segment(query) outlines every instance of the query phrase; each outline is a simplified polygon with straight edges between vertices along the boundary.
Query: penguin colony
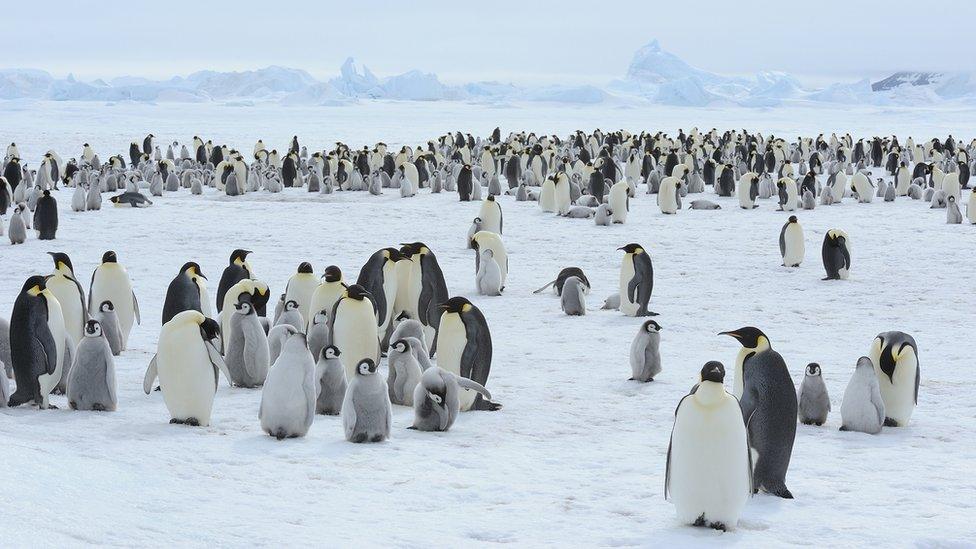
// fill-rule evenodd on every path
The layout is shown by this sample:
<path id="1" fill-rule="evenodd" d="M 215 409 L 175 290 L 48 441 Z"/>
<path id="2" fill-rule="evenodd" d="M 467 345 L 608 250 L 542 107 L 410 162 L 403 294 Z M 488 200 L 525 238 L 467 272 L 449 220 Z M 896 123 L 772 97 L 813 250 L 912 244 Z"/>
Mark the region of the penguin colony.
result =
<path id="1" fill-rule="evenodd" d="M 79 161 L 47 151 L 37 169 L 27 167 L 14 143 L 7 148 L 0 179 L 0 218 L 12 244 L 23 244 L 32 228 L 40 241 L 57 239 L 59 185 L 71 190 L 71 212 L 100 210 L 104 192 L 115 206 L 148 207 L 154 198 L 185 189 L 198 196 L 207 187 L 231 196 L 296 187 L 318 194 L 395 189 L 406 199 L 420 192 L 456 192 L 460 201 L 482 201 L 464 242 L 474 253 L 476 289 L 485 296 L 504 296 L 509 268 L 500 195 L 570 219 L 593 219 L 597 226 L 623 224 L 642 184 L 664 214 L 677 215 L 688 193 L 736 197 L 740 209 L 751 210 L 773 198 L 777 210 L 791 213 L 778 236 L 783 267 L 800 268 L 805 256 L 803 230 L 796 212 L 851 201 L 925 200 L 932 208 L 946 208 L 948 223 L 976 222 L 976 192 L 968 193 L 965 218 L 958 206 L 975 166 L 976 139 L 965 145 L 950 136 L 916 144 L 911 138 L 802 137 L 793 141 L 739 131 L 677 133 L 577 132 L 565 137 L 513 133 L 503 139 L 498 128 L 487 139 L 451 132 L 415 148 L 390 149 L 383 143 L 355 150 L 343 144 L 310 154 L 295 136 L 283 154 L 258 141 L 250 155 L 194 137 L 190 143 L 167 144 L 164 156 L 152 133 L 104 163 L 87 143 Z M 234 387 L 262 391 L 257 414 L 262 430 L 278 439 L 306 436 L 316 414 L 340 416 L 343 436 L 351 442 L 381 442 L 392 435 L 392 405 L 413 407 L 416 431 L 447 431 L 463 410 L 499 410 L 486 386 L 492 363 L 492 340 L 486 317 L 466 297 L 451 296 L 433 250 L 420 241 L 378 250 L 368 257 L 354 284 L 334 265 L 317 275 L 310 262 L 301 262 L 268 313 L 272 292 L 248 264 L 248 250 L 233 250 L 212 300 L 198 262 L 187 261 L 166 289 L 158 346 L 143 378 L 146 395 L 159 391 L 175 424 L 208 426 L 221 376 Z M 784 360 L 761 329 L 748 326 L 723 333 L 739 342 L 730 393 L 725 388 L 726 368 L 719 360 L 706 362 L 688 395 L 678 403 L 667 457 L 665 491 L 683 523 L 723 530 L 734 528 L 750 495 L 760 491 L 792 499 L 786 481 L 797 425 L 823 426 L 832 410 L 820 364 L 808 363 L 798 390 Z M 0 375 L 0 405 L 50 407 L 49 394 L 65 394 L 72 410 L 114 411 L 118 405 L 113 358 L 124 352 L 133 326 L 141 322 L 138 303 L 126 270 L 112 251 L 105 253 L 85 292 L 66 253 L 52 251 L 53 273 L 28 277 L 16 299 L 8 327 L 0 331 L 0 357 L 16 388 Z M 921 375 L 916 340 L 902 331 L 879 333 L 855 366 L 841 405 L 841 430 L 873 434 L 909 423 L 917 401 Z M 649 317 L 655 277 L 650 252 L 639 243 L 624 244 L 618 290 L 602 306 L 632 317 Z M 661 323 L 644 319 L 630 348 L 631 381 L 650 382 L 661 374 Z M 552 287 L 566 316 L 585 316 L 591 283 L 581 268 L 567 267 L 535 294 Z M 826 231 L 821 249 L 825 280 L 846 280 L 851 274 L 851 237 L 840 228 Z M 712 200 L 686 200 L 690 210 L 721 210 Z M 707 458 L 716 454 L 729 457 L 719 465 Z"/>

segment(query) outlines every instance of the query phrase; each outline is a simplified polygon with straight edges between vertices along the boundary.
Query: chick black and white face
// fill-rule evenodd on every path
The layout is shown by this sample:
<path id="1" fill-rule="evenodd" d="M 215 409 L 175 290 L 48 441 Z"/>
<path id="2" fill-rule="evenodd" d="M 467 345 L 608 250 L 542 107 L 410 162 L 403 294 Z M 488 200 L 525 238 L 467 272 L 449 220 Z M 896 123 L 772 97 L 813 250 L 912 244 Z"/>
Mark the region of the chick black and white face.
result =
<path id="1" fill-rule="evenodd" d="M 285 309 L 286 311 L 290 311 L 298 309 L 299 306 L 297 302 L 293 300 L 290 300 L 285 303 Z"/>
<path id="2" fill-rule="evenodd" d="M 405 353 L 407 350 L 407 344 L 405 340 L 400 340 L 392 344 L 392 349 L 396 352 L 401 353 Z"/>
<path id="3" fill-rule="evenodd" d="M 656 321 L 652 320 L 647 320 L 644 325 L 644 329 L 649 333 L 655 333 L 660 331 L 661 329 L 660 325 Z"/>
<path id="4" fill-rule="evenodd" d="M 99 311 L 104 313 L 109 312 L 114 310 L 114 306 L 112 302 L 110 301 L 104 301 L 100 304 L 99 309 Z"/>
<path id="5" fill-rule="evenodd" d="M 241 302 L 243 303 L 239 303 L 235 306 L 238 313 L 246 316 L 250 314 L 253 309 L 252 308 L 251 304 L 246 302 Z"/>
<path id="6" fill-rule="evenodd" d="M 323 356 L 327 359 L 333 359 L 338 358 L 339 354 L 340 354 L 338 350 L 335 346 L 327 346 L 323 351 Z"/>
<path id="7" fill-rule="evenodd" d="M 430 391 L 427 391 L 427 397 L 434 403 L 439 406 L 443 404 L 444 400 L 442 396 Z"/>
<path id="8" fill-rule="evenodd" d="M 817 376 L 821 375 L 821 370 L 819 365 L 815 363 L 812 363 L 807 366 L 806 371 L 806 375 L 811 376 Z"/>
<path id="9" fill-rule="evenodd" d="M 375 373 L 375 364 L 370 360 L 362 360 L 357 366 L 357 370 L 359 375 L 367 376 Z"/>

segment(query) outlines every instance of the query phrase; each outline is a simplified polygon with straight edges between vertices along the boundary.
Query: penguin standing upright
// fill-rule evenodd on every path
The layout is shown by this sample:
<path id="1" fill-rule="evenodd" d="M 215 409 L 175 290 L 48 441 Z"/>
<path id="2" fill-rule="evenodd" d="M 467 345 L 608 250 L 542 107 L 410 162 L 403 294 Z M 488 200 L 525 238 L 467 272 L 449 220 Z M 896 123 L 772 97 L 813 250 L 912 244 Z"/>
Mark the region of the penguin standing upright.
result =
<path id="1" fill-rule="evenodd" d="M 10 358 L 16 384 L 16 391 L 10 396 L 7 405 L 13 407 L 32 401 L 41 409 L 49 408 L 48 398 L 50 390 L 44 390 L 40 382 L 42 375 L 51 378 L 58 370 L 58 355 L 55 340 L 48 323 L 47 297 L 43 293 L 45 286 L 45 277 L 35 275 L 27 279 L 15 301 L 10 320 Z"/>
<path id="2" fill-rule="evenodd" d="M 629 379 L 643 382 L 650 382 L 661 370 L 661 359 L 659 350 L 660 340 L 660 326 L 655 320 L 647 320 L 641 326 L 631 345 L 630 354 L 630 362 L 633 376 Z"/>
<path id="3" fill-rule="evenodd" d="M 113 250 L 103 253 L 102 262 L 94 271 L 91 279 L 88 300 L 89 313 L 93 314 L 103 301 L 111 301 L 118 317 L 122 339 L 122 350 L 126 349 L 133 322 L 141 323 L 138 302 L 134 293 L 127 271 L 117 260 L 117 255 Z"/>
<path id="4" fill-rule="evenodd" d="M 724 531 L 735 527 L 741 512 L 752 491 L 752 465 L 747 440 L 746 427 L 737 399 L 725 391 L 723 382 L 725 373 L 724 367 L 720 362 L 710 361 L 704 365 L 700 373 L 700 381 L 689 395 L 682 398 L 677 407 L 667 455 L 665 490 L 665 498 L 673 501 L 680 522 L 696 526 L 705 526 Z"/>
<path id="5" fill-rule="evenodd" d="M 350 377 L 341 410 L 344 431 L 346 440 L 356 443 L 369 442 L 381 442 L 389 437 L 392 420 L 392 409 L 385 380 L 377 374 L 377 363 L 371 359 L 365 357 L 355 365 L 353 377 Z"/>
<path id="6" fill-rule="evenodd" d="M 332 324 L 331 329 L 333 343 L 341 352 L 340 359 L 350 381 L 356 374 L 356 368 L 360 361 L 367 358 L 378 364 L 380 356 L 376 312 L 372 296 L 361 286 L 355 284 L 348 287 L 345 295 L 335 305 L 331 319 Z"/>
<path id="7" fill-rule="evenodd" d="M 266 379 L 270 363 L 270 351 L 268 339 L 252 305 L 250 294 L 241 294 L 230 322 L 230 330 L 224 358 L 232 385 L 248 388 L 261 386 Z"/>
<path id="8" fill-rule="evenodd" d="M 37 232 L 39 240 L 54 240 L 58 227 L 58 219 L 57 202 L 55 198 L 51 195 L 49 190 L 44 190 L 42 195 L 37 201 L 35 208 L 33 223 L 33 227 Z"/>
<path id="9" fill-rule="evenodd" d="M 248 250 L 236 249 L 231 254 L 228 265 L 224 270 L 220 279 L 216 296 L 217 312 L 222 312 L 224 304 L 224 296 L 230 288 L 242 280 L 254 277 L 253 271 L 246 258 L 252 252 Z"/>
<path id="10" fill-rule="evenodd" d="M 620 309 L 625 315 L 638 317 L 649 316 L 655 316 L 658 314 L 648 310 L 648 305 L 653 289 L 653 266 L 649 255 L 641 245 L 632 243 L 617 249 L 625 251 L 620 274 Z"/>
<path id="11" fill-rule="evenodd" d="M 781 255 L 783 259 L 783 266 L 792 267 L 798 267 L 802 263 L 805 253 L 805 247 L 803 237 L 802 227 L 799 223 L 796 216 L 790 216 L 786 224 L 784 224 L 779 237 L 779 244 Z"/>
<path id="12" fill-rule="evenodd" d="M 501 235 L 503 232 L 503 216 L 501 207 L 494 195 L 490 195 L 482 203 L 478 217 L 481 221 L 481 226 L 480 230 L 490 231 Z"/>
<path id="13" fill-rule="evenodd" d="M 402 244 L 401 251 L 404 257 L 410 261 L 406 275 L 400 279 L 398 270 L 398 299 L 400 295 L 400 288 L 403 287 L 407 309 L 403 309 L 413 318 L 420 321 L 424 326 L 427 341 L 435 341 L 430 350 L 431 356 L 436 352 L 437 344 L 434 338 L 441 316 L 440 306 L 448 300 L 449 296 L 443 273 L 433 252 L 422 242 Z"/>
<path id="14" fill-rule="evenodd" d="M 395 248 L 384 248 L 373 253 L 361 269 L 356 283 L 370 293 L 377 311 L 378 336 L 380 337 L 382 347 L 392 327 L 392 321 L 394 310 L 394 304 L 398 290 L 397 263 L 401 257 L 400 251 Z"/>
<path id="15" fill-rule="evenodd" d="M 806 366 L 804 377 L 799 389 L 797 397 L 798 403 L 798 420 L 805 425 L 815 425 L 819 426 L 826 422 L 827 416 L 831 409 L 830 399 L 822 376 L 821 367 L 816 363 L 811 363 Z"/>
<path id="16" fill-rule="evenodd" d="M 823 280 L 836 280 L 848 278 L 851 264 L 851 259 L 849 241 L 847 234 L 843 231 L 836 229 L 830 229 L 825 235 L 822 247 L 822 258 L 824 267 L 827 275 Z"/>
<path id="17" fill-rule="evenodd" d="M 447 371 L 474 381 L 485 387 L 490 373 L 492 357 L 492 343 L 490 331 L 483 313 L 465 297 L 452 297 L 440 306 L 442 313 L 436 335 L 437 360 L 440 367 Z M 485 398 L 477 392 L 465 389 L 460 396 L 462 411 L 471 410 L 498 410 L 501 406 Z"/>
<path id="18" fill-rule="evenodd" d="M 334 346 L 327 346 L 321 350 L 316 367 L 316 376 L 319 386 L 316 404 L 316 413 L 327 415 L 339 415 L 340 413 L 347 386 L 347 382 L 344 369 L 339 359 L 340 351 Z"/>
<path id="19" fill-rule="evenodd" d="M 795 438 L 797 418 L 797 394 L 783 357 L 771 348 L 768 338 L 762 331 L 754 327 L 744 327 L 737 330 L 720 333 L 735 338 L 742 346 L 736 361 L 736 376 L 734 388 L 740 396 L 740 405 L 749 435 L 749 445 L 757 454 L 753 477 L 753 491 L 764 490 L 781 498 L 792 499 L 792 495 L 784 482 L 789 465 Z"/>
<path id="20" fill-rule="evenodd" d="M 201 294 L 205 289 L 200 289 L 206 278 L 202 273 L 199 265 L 195 262 L 187 262 L 181 267 L 180 271 L 168 286 L 162 313 L 162 324 L 166 324 L 174 315 L 187 310 L 195 310 L 203 313 Z"/>
<path id="21" fill-rule="evenodd" d="M 259 411 L 259 418 L 262 430 L 279 440 L 305 436 L 314 419 L 317 394 L 315 374 L 315 363 L 307 348 L 305 334 L 298 332 L 289 336 L 284 345 L 280 354 L 269 373 L 263 389 Z"/>
<path id="22" fill-rule="evenodd" d="M 319 283 L 319 278 L 314 275 L 312 265 L 308 262 L 302 262 L 299 266 L 296 273 L 290 278 L 286 286 L 285 295 L 285 301 L 295 301 L 298 305 L 298 309 L 303 319 L 309 319 L 311 312 L 311 297 Z M 298 331 L 305 331 L 305 326 L 300 326 Z"/>
<path id="23" fill-rule="evenodd" d="M 840 431 L 855 431 L 870 434 L 880 434 L 886 419 L 885 405 L 880 392 L 878 379 L 874 372 L 874 368 L 870 358 L 862 356 L 858 360 L 851 378 L 845 391 L 841 408 L 842 423 Z"/>
<path id="24" fill-rule="evenodd" d="M 113 356 L 107 340 L 103 336 L 100 324 L 95 320 L 88 320 L 84 330 L 85 334 L 78 344 L 68 380 L 66 394 L 72 410 L 114 411 L 117 406 L 117 388 Z"/>
<path id="25" fill-rule="evenodd" d="M 63 312 L 65 327 L 67 333 L 75 344 L 81 341 L 85 334 L 85 324 L 88 318 L 84 292 L 74 273 L 72 263 L 67 254 L 60 252 L 47 252 L 52 256 L 55 266 L 54 272 L 47 277 L 46 288 L 52 292 L 58 300 Z"/>
<path id="26" fill-rule="evenodd" d="M 347 286 L 343 280 L 343 276 L 339 267 L 332 265 L 327 267 L 318 285 L 312 295 L 310 306 L 310 311 L 318 312 L 325 311 L 328 318 L 332 318 L 333 309 L 336 303 L 340 299 L 345 295 Z M 314 312 L 308 320 L 309 327 L 306 333 L 311 330 L 311 323 L 315 316 Z"/>
<path id="27" fill-rule="evenodd" d="M 920 368 L 918 360 L 918 348 L 915 339 L 909 334 L 899 331 L 889 331 L 878 334 L 872 344 L 869 354 L 879 383 L 881 395 L 885 405 L 884 426 L 901 427 L 907 426 L 917 404 L 920 381 Z"/>

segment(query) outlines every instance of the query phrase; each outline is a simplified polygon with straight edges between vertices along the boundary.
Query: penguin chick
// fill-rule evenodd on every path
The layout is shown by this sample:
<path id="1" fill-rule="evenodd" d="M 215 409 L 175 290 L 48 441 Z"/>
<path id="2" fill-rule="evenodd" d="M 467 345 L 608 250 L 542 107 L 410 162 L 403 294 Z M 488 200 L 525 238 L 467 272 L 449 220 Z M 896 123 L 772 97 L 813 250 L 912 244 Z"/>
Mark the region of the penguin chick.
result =
<path id="1" fill-rule="evenodd" d="M 801 383 L 798 392 L 798 419 L 803 424 L 821 426 L 826 420 L 831 407 L 830 401 L 826 386 L 823 380 L 820 366 L 816 363 L 811 363 L 806 366 L 804 378 Z"/>
<path id="2" fill-rule="evenodd" d="M 641 326 L 631 345 L 630 358 L 632 373 L 630 380 L 649 382 L 661 371 L 661 361 L 659 349 L 661 327 L 655 320 L 647 320 Z"/>
<path id="3" fill-rule="evenodd" d="M 349 382 L 343 402 L 341 412 L 346 440 L 353 443 L 372 442 L 381 442 L 389 437 L 392 418 L 392 409 L 386 382 L 381 376 L 377 375 L 377 365 L 371 358 L 365 358 L 357 363 L 354 377 Z"/>

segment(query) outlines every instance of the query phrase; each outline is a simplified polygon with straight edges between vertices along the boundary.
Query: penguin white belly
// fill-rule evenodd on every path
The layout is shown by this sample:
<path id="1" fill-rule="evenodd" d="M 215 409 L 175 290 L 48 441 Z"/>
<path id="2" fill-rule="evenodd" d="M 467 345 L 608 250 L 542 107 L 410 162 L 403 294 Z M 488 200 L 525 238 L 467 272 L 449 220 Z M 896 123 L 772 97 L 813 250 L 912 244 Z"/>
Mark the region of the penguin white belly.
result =
<path id="1" fill-rule="evenodd" d="M 209 426 L 216 387 L 215 373 L 197 324 L 191 323 L 161 333 L 156 357 L 158 377 L 165 404 L 172 418 L 183 420 L 194 418 L 198 420 L 201 426 Z"/>
<path id="2" fill-rule="evenodd" d="M 44 403 L 46 406 L 49 393 L 58 385 L 62 375 L 65 352 L 65 339 L 67 334 L 61 306 L 58 300 L 51 291 L 45 289 L 43 293 L 47 300 L 48 319 L 47 324 L 55 343 L 57 356 L 56 367 L 54 374 L 42 374 L 37 377 Z"/>
<path id="3" fill-rule="evenodd" d="M 742 208 L 747 209 L 752 209 L 754 205 L 754 201 L 750 195 L 750 183 L 744 179 L 740 179 L 737 188 L 737 197 Z"/>
<path id="4" fill-rule="evenodd" d="M 286 301 L 293 300 L 299 304 L 299 310 L 305 320 L 310 319 L 311 301 L 312 296 L 319 284 L 319 280 L 312 274 L 300 274 L 295 276 L 289 281 L 286 294 Z"/>
<path id="5" fill-rule="evenodd" d="M 704 406 L 692 397 L 687 397 L 676 415 L 671 444 L 669 491 L 680 521 L 687 524 L 694 523 L 703 513 L 707 523 L 719 522 L 729 527 L 734 527 L 750 494 L 748 455 L 746 445 L 746 434 L 738 404 L 734 399 L 725 398 L 715 406 Z"/>
<path id="6" fill-rule="evenodd" d="M 629 188 L 626 182 L 619 182 L 611 186 L 609 194 L 608 201 L 612 214 L 612 219 L 614 223 L 625 223 L 628 215 L 627 204 L 627 189 Z"/>
<path id="7" fill-rule="evenodd" d="M 636 274 L 632 257 L 627 256 L 622 262 L 619 287 L 620 291 L 620 305 L 619 310 L 627 316 L 635 316 L 639 308 L 639 304 L 631 301 L 628 291 L 628 286 L 630 282 Z"/>
<path id="8" fill-rule="evenodd" d="M 199 293 L 200 296 L 202 313 L 208 318 L 214 319 L 212 300 L 209 293 L 205 281 L 204 283 L 198 285 Z"/>
<path id="9" fill-rule="evenodd" d="M 480 230 L 486 230 L 497 234 L 501 234 L 501 216 L 500 207 L 497 202 L 485 200 L 483 203 L 479 216 L 482 220 Z"/>
<path id="10" fill-rule="evenodd" d="M 897 177 L 896 194 L 899 196 L 903 196 L 907 195 L 908 189 L 910 185 L 911 181 L 910 174 L 907 168 L 899 169 Z"/>
<path id="11" fill-rule="evenodd" d="M 658 200 L 661 212 L 665 214 L 674 214 L 677 210 L 677 205 L 675 197 L 676 190 L 677 178 L 670 176 L 662 181 L 658 196 Z"/>
<path id="12" fill-rule="evenodd" d="M 135 318 L 132 288 L 126 271 L 116 263 L 104 263 L 97 269 L 92 286 L 90 300 L 91 305 L 89 313 L 94 314 L 103 301 L 108 300 L 112 302 L 115 308 L 121 330 L 123 350 L 127 348 L 127 343 Z"/>
<path id="13" fill-rule="evenodd" d="M 555 194 L 555 204 L 556 212 L 560 215 L 565 215 L 570 209 L 572 205 L 570 188 L 569 183 L 564 182 L 556 187 Z"/>
<path id="14" fill-rule="evenodd" d="M 851 179 L 858 196 L 858 201 L 864 203 L 871 202 L 874 194 L 873 190 L 867 177 L 862 174 L 857 174 Z"/>
<path id="15" fill-rule="evenodd" d="M 790 181 L 785 183 L 785 187 L 787 194 L 786 204 L 783 205 L 783 211 L 795 211 L 798 200 L 798 190 L 795 182 Z"/>
<path id="16" fill-rule="evenodd" d="M 840 201 L 847 193 L 847 180 L 846 175 L 842 172 L 838 172 L 833 183 L 831 190 L 835 201 Z"/>
<path id="17" fill-rule="evenodd" d="M 550 180 L 545 180 L 542 184 L 539 197 L 539 204 L 543 212 L 556 212 L 555 183 Z"/>
<path id="18" fill-rule="evenodd" d="M 790 223 L 787 228 L 784 235 L 785 252 L 784 257 L 784 265 L 788 267 L 797 266 L 801 264 L 805 255 L 805 246 L 802 231 L 795 223 Z"/>
<path id="19" fill-rule="evenodd" d="M 344 368 L 347 380 L 355 379 L 357 363 L 366 357 L 379 364 L 379 350 L 377 324 L 372 304 L 368 299 L 359 300 L 345 299 L 339 303 L 333 328 L 333 343 L 340 351 L 340 360 Z"/>
<path id="20" fill-rule="evenodd" d="M 958 172 L 954 172 L 944 175 L 942 182 L 942 190 L 949 196 L 955 197 L 957 204 L 961 199 L 961 189 Z"/>
<path id="21" fill-rule="evenodd" d="M 968 202 L 966 214 L 967 218 L 970 223 L 976 224 L 976 190 L 971 192 Z"/>
<path id="22" fill-rule="evenodd" d="M 752 353 L 752 350 L 742 347 L 738 352 L 735 363 L 735 373 L 733 383 L 733 394 L 736 398 L 741 399 L 744 390 L 743 371 L 744 360 L 748 354 Z"/>
<path id="23" fill-rule="evenodd" d="M 907 425 L 915 409 L 915 380 L 917 368 L 917 360 L 903 360 L 898 363 L 895 369 L 892 382 L 876 365 L 875 370 L 878 375 L 879 386 L 885 406 L 885 416 L 894 420 L 901 426 Z M 872 361 L 880 358 L 872 356 Z"/>
<path id="24" fill-rule="evenodd" d="M 462 354 L 467 343 L 467 335 L 463 322 L 459 314 L 449 314 L 442 316 L 437 335 L 437 365 L 443 369 L 459 376 L 461 375 L 460 368 Z M 467 389 L 461 389 L 459 393 L 460 407 L 461 411 L 469 410 L 475 400 L 478 393 Z"/>
<path id="25" fill-rule="evenodd" d="M 304 392 L 305 374 L 302 368 L 291 365 L 280 368 L 274 366 L 269 370 L 268 377 L 262 390 L 260 409 L 260 422 L 263 429 L 270 432 L 283 428 L 290 433 L 305 432 L 304 420 L 308 413 L 307 397 Z"/>
<path id="26" fill-rule="evenodd" d="M 384 264 L 383 271 L 384 282 L 382 287 L 386 303 L 386 316 L 382 319 L 378 319 L 380 323 L 379 335 L 383 336 L 390 324 L 393 317 L 394 307 L 394 303 L 397 296 L 398 281 L 397 264 L 389 261 Z"/>
<path id="27" fill-rule="evenodd" d="M 323 310 L 327 311 L 329 318 L 331 318 L 335 304 L 343 295 L 344 289 L 341 283 L 337 282 L 322 282 L 315 289 L 310 300 L 310 311 L 317 313 Z M 309 317 L 305 318 L 307 325 L 311 324 L 314 314 L 310 314 Z"/>
<path id="28" fill-rule="evenodd" d="M 56 297 L 61 307 L 65 329 L 74 342 L 79 342 L 83 336 L 84 325 L 86 318 L 78 288 L 75 282 L 58 274 L 56 274 L 47 281 L 46 285 Z"/>
<path id="29" fill-rule="evenodd" d="M 393 313 L 395 318 L 402 312 L 407 312 L 412 318 L 417 319 L 412 312 L 416 305 L 412 307 L 410 297 L 412 290 L 411 280 L 413 269 L 413 260 L 401 260 L 396 263 L 396 271 L 397 286 L 396 297 L 393 302 Z"/>

